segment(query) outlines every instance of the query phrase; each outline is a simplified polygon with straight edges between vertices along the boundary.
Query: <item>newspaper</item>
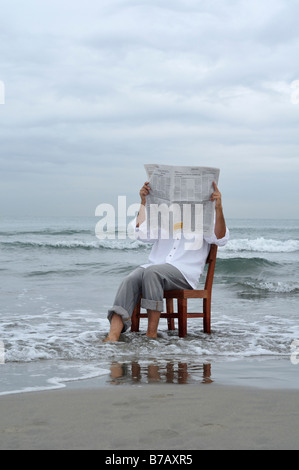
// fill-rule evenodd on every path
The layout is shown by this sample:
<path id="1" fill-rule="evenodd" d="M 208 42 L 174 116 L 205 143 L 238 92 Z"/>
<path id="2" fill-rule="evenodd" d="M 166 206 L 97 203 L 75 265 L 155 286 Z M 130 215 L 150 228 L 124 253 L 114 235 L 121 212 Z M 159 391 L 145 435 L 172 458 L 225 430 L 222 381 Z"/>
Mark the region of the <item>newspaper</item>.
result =
<path id="1" fill-rule="evenodd" d="M 205 236 L 211 236 L 214 229 L 214 225 L 215 203 L 211 202 L 210 198 L 214 191 L 213 184 L 214 180 L 218 186 L 220 170 L 216 168 L 204 167 L 178 166 L 173 166 L 154 164 L 147 164 L 145 167 L 150 185 L 151 191 L 147 198 L 147 209 L 150 210 L 154 207 L 165 205 L 174 207 L 173 214 L 173 229 L 184 228 L 187 232 L 186 222 L 187 219 L 182 217 L 187 214 L 191 220 L 191 226 L 189 220 L 189 231 L 196 231 L 198 228 L 198 218 L 201 218 L 202 229 Z"/>

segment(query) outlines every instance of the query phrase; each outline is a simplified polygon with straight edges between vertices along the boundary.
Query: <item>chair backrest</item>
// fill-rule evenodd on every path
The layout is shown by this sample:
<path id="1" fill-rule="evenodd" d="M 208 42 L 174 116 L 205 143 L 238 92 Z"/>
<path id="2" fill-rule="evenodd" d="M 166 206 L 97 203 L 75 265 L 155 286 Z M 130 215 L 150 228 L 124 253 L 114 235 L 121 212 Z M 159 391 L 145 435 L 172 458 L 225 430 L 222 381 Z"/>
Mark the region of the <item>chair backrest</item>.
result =
<path id="1" fill-rule="evenodd" d="M 211 244 L 210 252 L 206 262 L 209 265 L 207 273 L 205 286 L 205 290 L 211 291 L 212 290 L 214 277 L 216 263 L 217 257 L 218 246 L 214 244 L 212 246 Z"/>

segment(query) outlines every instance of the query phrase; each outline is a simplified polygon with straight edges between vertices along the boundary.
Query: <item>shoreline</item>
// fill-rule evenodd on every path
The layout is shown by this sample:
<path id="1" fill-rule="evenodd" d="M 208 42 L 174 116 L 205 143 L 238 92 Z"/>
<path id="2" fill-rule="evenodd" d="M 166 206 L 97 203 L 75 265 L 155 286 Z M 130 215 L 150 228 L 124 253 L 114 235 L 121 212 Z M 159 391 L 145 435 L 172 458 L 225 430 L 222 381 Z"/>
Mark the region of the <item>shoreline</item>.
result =
<path id="1" fill-rule="evenodd" d="M 6 396 L 0 397 L 0 450 L 80 450 L 171 450 L 178 449 L 201 450 L 270 450 L 274 449 L 299 450 L 298 424 L 299 412 L 299 393 L 294 390 L 270 390 L 236 386 L 219 385 L 207 386 L 167 384 L 142 385 L 94 388 L 71 388 Z"/>
<path id="2" fill-rule="evenodd" d="M 264 390 L 299 390 L 299 365 L 292 364 L 291 359 L 286 357 L 249 357 L 251 358 L 209 359 L 168 359 L 137 359 L 124 358 L 118 361 L 114 359 L 102 363 L 97 361 L 75 363 L 69 362 L 54 361 L 23 363 L 8 363 L 1 366 L 1 376 L 2 382 L 0 394 L 0 399 L 5 396 L 68 389 L 99 389 L 111 386 L 146 386 L 159 384 L 163 386 L 171 384 L 205 386 L 223 386 L 253 388 Z"/>

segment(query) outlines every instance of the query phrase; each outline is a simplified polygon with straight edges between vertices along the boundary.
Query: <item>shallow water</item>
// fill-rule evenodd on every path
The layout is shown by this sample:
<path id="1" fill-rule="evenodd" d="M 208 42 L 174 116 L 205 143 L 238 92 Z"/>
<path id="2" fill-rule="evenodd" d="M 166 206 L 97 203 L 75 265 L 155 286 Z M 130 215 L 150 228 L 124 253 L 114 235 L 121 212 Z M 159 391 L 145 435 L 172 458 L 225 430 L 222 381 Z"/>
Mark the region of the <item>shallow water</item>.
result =
<path id="1" fill-rule="evenodd" d="M 141 334 L 126 333 L 118 345 L 102 344 L 109 327 L 105 314 L 112 304 L 117 287 L 125 275 L 147 260 L 150 246 L 131 240 L 98 240 L 94 233 L 96 218 L 56 219 L 2 219 L 0 229 L 0 305 L 1 311 L 0 338 L 5 348 L 5 364 L 0 366 L 0 393 L 18 390 L 56 388 L 66 381 L 95 377 L 111 377 L 111 368 L 122 367 L 137 370 L 141 367 L 141 377 L 149 368 L 151 380 L 155 380 L 155 370 L 162 370 L 157 374 L 166 379 L 172 376 L 177 383 L 183 383 L 187 366 L 188 383 L 201 382 L 204 366 L 234 361 L 276 359 L 290 362 L 291 345 L 294 340 L 299 340 L 298 306 L 299 294 L 299 221 L 293 220 L 284 221 L 228 220 L 231 236 L 230 244 L 219 250 L 213 294 L 212 336 L 205 336 L 202 331 L 202 320 L 196 319 L 188 321 L 188 338 L 178 339 L 177 331 L 168 333 L 165 320 L 161 320 L 159 340 L 149 340 L 145 337 L 146 321 L 141 322 Z M 191 311 L 197 311 L 200 305 L 196 301 L 189 306 Z M 295 376 L 298 369 L 293 367 L 290 372 Z"/>

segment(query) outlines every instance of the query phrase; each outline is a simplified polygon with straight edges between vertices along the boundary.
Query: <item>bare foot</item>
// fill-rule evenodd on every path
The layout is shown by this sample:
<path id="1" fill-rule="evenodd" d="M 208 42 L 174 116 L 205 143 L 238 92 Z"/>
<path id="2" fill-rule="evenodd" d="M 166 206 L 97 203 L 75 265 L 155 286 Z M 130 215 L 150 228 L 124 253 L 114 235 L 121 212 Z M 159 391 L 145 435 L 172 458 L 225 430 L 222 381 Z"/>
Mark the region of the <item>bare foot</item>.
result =
<path id="1" fill-rule="evenodd" d="M 110 336 L 112 335 L 108 335 L 103 341 L 103 343 L 110 342 L 118 342 L 118 339 L 116 337 L 114 338 Z"/>
<path id="2" fill-rule="evenodd" d="M 122 331 L 124 327 L 124 324 L 122 319 L 120 315 L 114 314 L 112 317 L 111 322 L 110 331 L 107 337 L 103 342 L 118 342 L 119 339 Z"/>

